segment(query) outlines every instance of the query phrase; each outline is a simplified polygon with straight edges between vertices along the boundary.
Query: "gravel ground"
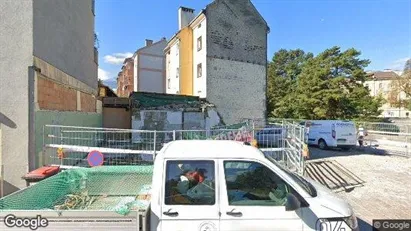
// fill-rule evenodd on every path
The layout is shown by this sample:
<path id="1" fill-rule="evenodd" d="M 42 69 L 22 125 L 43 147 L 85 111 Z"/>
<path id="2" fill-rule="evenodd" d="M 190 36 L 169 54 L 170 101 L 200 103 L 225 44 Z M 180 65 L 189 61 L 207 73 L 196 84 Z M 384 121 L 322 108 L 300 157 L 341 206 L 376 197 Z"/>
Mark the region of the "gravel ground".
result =
<path id="1" fill-rule="evenodd" d="M 311 159 L 306 163 L 307 168 L 306 175 L 334 190 L 339 196 L 346 199 L 352 206 L 359 220 L 361 230 L 372 230 L 372 219 L 411 219 L 411 158 L 395 156 L 383 155 L 365 154 L 364 151 L 350 151 L 346 152 L 337 150 L 326 151 L 313 148 L 310 149 Z"/>

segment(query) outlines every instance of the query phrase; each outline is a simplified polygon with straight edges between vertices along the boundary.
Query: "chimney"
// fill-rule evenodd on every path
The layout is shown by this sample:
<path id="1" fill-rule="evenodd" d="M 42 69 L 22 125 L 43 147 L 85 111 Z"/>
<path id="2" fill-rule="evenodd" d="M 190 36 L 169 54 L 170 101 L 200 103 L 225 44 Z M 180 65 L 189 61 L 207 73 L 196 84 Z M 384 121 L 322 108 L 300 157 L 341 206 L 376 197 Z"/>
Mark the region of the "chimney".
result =
<path id="1" fill-rule="evenodd" d="M 194 9 L 187 8 L 185 7 L 180 7 L 178 11 L 179 29 L 180 30 L 189 24 L 195 17 L 194 13 Z"/>
<path id="2" fill-rule="evenodd" d="M 153 44 L 153 40 L 146 39 L 145 42 L 145 46 L 149 46 Z"/>

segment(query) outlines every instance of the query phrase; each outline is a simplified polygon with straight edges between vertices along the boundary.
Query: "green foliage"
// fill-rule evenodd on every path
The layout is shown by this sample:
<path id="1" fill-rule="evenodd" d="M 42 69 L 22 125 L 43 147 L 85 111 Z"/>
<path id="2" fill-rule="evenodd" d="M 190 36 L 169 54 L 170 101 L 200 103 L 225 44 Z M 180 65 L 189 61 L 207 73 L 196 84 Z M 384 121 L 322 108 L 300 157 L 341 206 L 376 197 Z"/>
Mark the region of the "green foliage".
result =
<path id="1" fill-rule="evenodd" d="M 286 117 L 292 117 L 293 111 L 292 102 L 295 95 L 293 93 L 296 87 L 296 81 L 302 70 L 304 63 L 313 57 L 313 53 L 306 53 L 300 49 L 287 51 L 284 48 L 275 53 L 273 58 L 268 67 L 268 103 L 267 101 L 268 111 L 274 113 L 271 115 L 290 115 Z"/>
<path id="2" fill-rule="evenodd" d="M 403 72 L 401 76 L 391 82 L 391 88 L 388 99 L 391 106 L 399 108 L 405 108 L 409 110 L 411 110 L 411 99 L 410 101 L 411 93 L 411 59 L 409 59 L 405 64 Z M 400 96 L 403 95 L 405 96 Z"/>
<path id="3" fill-rule="evenodd" d="M 306 53 L 301 50 L 281 50 L 275 53 L 273 60 L 269 65 L 268 78 L 268 109 L 274 117 L 285 118 L 314 119 L 340 119 L 369 118 L 377 116 L 382 112 L 379 109 L 384 100 L 381 96 L 377 97 L 370 96 L 368 88 L 363 85 L 366 75 L 364 68 L 370 63 L 369 60 L 358 59 L 361 53 L 353 48 L 342 52 L 339 47 L 332 47 L 314 57 L 311 53 Z"/>

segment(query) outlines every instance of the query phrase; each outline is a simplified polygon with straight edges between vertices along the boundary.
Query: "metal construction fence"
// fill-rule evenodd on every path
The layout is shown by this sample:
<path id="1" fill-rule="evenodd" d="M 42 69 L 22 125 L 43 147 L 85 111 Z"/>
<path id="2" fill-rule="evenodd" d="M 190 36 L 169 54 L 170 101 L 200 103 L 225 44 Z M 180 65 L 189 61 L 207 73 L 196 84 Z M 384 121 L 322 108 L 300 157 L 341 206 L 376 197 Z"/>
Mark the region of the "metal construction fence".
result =
<path id="1" fill-rule="evenodd" d="M 411 124 L 403 123 L 385 123 L 363 122 L 358 122 L 356 126 L 361 127 L 367 132 L 367 136 L 365 138 L 365 146 L 370 147 L 375 150 L 379 153 L 384 154 L 398 155 L 407 157 L 411 157 Z"/>
<path id="2" fill-rule="evenodd" d="M 40 161 L 43 165 L 60 165 L 70 167 L 89 167 L 87 155 L 92 151 L 96 150 L 104 154 L 104 165 L 151 165 L 157 152 L 162 148 L 165 143 L 175 140 L 231 140 L 247 142 L 256 141 L 260 150 L 274 158 L 286 167 L 291 170 L 302 174 L 304 170 L 304 159 L 302 155 L 304 144 L 305 131 L 303 127 L 295 123 L 285 121 L 273 123 L 267 123 L 264 121 L 255 121 L 249 120 L 246 122 L 229 126 L 214 128 L 206 130 L 181 130 L 161 131 L 83 127 L 52 125 L 47 125 L 44 127 L 43 154 Z"/>
<path id="3" fill-rule="evenodd" d="M 396 122 L 377 122 L 357 121 L 353 121 L 356 125 L 357 129 L 361 127 L 366 130 L 368 134 L 364 140 L 364 145 L 369 148 L 374 152 L 378 154 L 398 155 L 400 156 L 411 157 L 411 123 L 406 121 Z M 271 118 L 267 120 L 271 122 L 286 121 L 289 123 L 299 123 L 305 120 L 300 119 L 285 119 Z"/>

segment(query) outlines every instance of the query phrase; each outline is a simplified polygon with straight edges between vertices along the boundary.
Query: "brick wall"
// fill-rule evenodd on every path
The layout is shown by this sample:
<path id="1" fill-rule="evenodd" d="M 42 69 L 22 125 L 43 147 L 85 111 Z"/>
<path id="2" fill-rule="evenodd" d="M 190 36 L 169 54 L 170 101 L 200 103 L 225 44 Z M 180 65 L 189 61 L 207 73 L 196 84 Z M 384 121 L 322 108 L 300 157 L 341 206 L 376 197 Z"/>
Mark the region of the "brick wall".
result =
<path id="1" fill-rule="evenodd" d="M 81 104 L 81 111 L 86 112 L 96 112 L 96 99 L 91 95 L 84 93 L 81 92 L 80 94 Z"/>
<path id="2" fill-rule="evenodd" d="M 38 75 L 37 78 L 37 101 L 39 110 L 71 111 L 96 112 L 96 100 L 91 94 L 80 92 L 80 100 L 78 100 L 78 91 L 74 89 L 66 87 L 65 85 L 59 84 L 53 81 Z M 77 104 L 80 103 L 80 105 Z"/>
<path id="3" fill-rule="evenodd" d="M 76 90 L 64 87 L 64 86 L 56 83 L 52 81 L 40 77 L 38 79 L 37 88 L 38 96 L 37 100 L 40 110 L 48 110 L 69 111 L 77 111 L 77 94 Z"/>

